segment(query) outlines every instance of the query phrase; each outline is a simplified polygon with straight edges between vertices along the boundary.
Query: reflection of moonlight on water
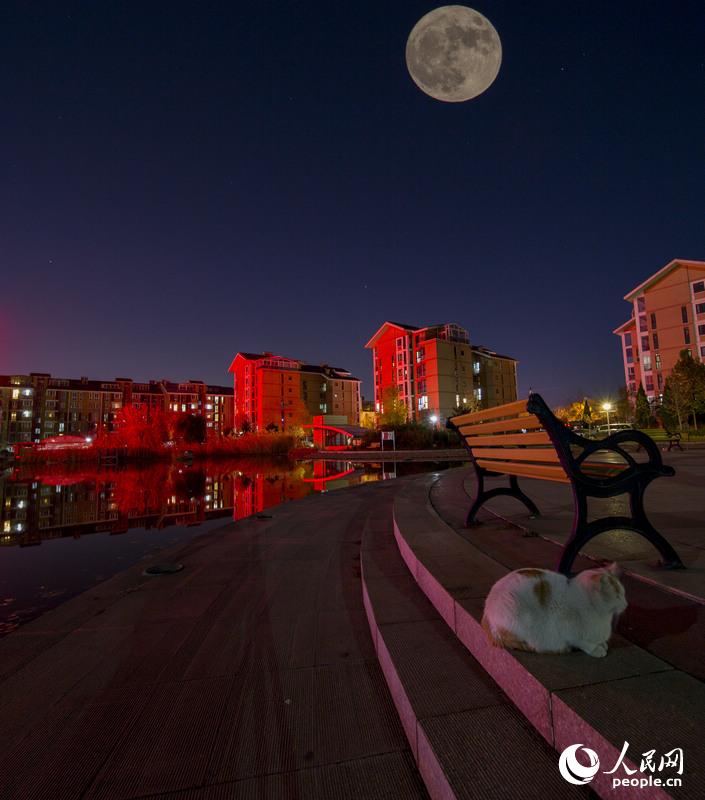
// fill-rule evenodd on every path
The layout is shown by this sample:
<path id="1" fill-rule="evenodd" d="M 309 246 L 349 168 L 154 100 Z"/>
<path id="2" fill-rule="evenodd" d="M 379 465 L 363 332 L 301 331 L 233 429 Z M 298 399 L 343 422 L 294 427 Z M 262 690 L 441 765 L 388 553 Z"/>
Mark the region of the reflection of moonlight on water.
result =
<path id="1" fill-rule="evenodd" d="M 487 89 L 495 79 L 500 67 L 502 54 L 500 40 L 496 30 L 484 16 L 475 10 L 462 6 L 444 6 L 428 13 L 415 25 L 408 38 L 406 49 L 406 61 L 410 75 L 420 89 L 436 99 L 448 102 L 460 102 L 476 97 Z"/>

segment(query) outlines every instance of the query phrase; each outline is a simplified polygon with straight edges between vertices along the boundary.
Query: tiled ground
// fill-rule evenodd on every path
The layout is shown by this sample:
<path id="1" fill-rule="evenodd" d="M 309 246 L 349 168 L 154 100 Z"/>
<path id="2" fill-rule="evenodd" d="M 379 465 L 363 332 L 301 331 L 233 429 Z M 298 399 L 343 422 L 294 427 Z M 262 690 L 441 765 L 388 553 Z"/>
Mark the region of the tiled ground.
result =
<path id="1" fill-rule="evenodd" d="M 0 737 L 0 800 L 161 797 L 212 800 L 216 798 L 421 798 L 426 796 L 378 665 L 364 614 L 360 581 L 359 554 L 363 530 L 389 535 L 395 484 L 378 484 L 306 499 L 274 510 L 270 520 L 249 519 L 208 534 L 158 559 L 183 561 L 186 569 L 175 575 L 146 579 L 137 567 L 72 600 L 0 641 Z"/>

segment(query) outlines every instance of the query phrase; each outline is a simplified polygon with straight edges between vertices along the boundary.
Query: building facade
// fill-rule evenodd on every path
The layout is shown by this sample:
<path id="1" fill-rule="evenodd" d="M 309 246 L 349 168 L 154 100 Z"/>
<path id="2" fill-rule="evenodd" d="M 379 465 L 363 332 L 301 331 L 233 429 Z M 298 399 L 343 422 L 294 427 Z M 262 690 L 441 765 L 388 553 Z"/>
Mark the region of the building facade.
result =
<path id="1" fill-rule="evenodd" d="M 155 410 L 188 413 L 205 417 L 207 429 L 215 434 L 223 434 L 234 427 L 233 391 L 228 387 L 210 386 L 201 381 L 191 381 L 179 384 L 164 380 L 138 383 L 128 378 L 117 378 L 113 381 L 92 380 L 85 377 L 74 379 L 53 377 L 46 373 L 31 373 L 27 375 L 0 376 L 0 443 L 38 442 L 47 437 L 66 435 L 77 436 L 93 436 L 114 430 L 119 410 L 125 406 L 131 406 L 145 410 L 148 414 Z"/>
<path id="2" fill-rule="evenodd" d="M 673 260 L 623 297 L 631 305 L 631 318 L 613 331 L 620 338 L 625 380 L 628 392 L 633 396 L 642 385 L 650 402 L 660 399 L 666 380 L 683 350 L 688 350 L 695 360 L 705 361 L 705 262 Z"/>
<path id="3" fill-rule="evenodd" d="M 255 430 L 265 430 L 268 426 L 281 431 L 311 423 L 314 416 L 330 414 L 345 417 L 349 424 L 358 425 L 361 405 L 360 380 L 354 377 L 346 370 L 325 365 L 311 365 L 299 360 L 269 353 L 256 354 L 237 352 L 228 370 L 233 374 L 235 425 L 239 429 L 246 425 Z"/>
<path id="4" fill-rule="evenodd" d="M 412 420 L 427 420 L 434 416 L 441 422 L 451 416 L 455 408 L 471 404 L 474 398 L 483 408 L 517 400 L 516 360 L 482 347 L 470 345 L 469 331 L 453 323 L 423 327 L 390 322 L 385 322 L 365 345 L 373 354 L 373 364 L 375 411 L 384 414 L 384 403 L 391 389 L 405 405 Z"/>

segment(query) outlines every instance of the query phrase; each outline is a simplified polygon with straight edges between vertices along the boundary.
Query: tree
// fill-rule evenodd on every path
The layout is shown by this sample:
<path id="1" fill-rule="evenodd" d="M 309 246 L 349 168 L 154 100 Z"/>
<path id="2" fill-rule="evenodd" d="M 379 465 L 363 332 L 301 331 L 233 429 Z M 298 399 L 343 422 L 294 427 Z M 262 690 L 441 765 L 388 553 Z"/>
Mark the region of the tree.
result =
<path id="1" fill-rule="evenodd" d="M 590 402 L 586 396 L 583 401 L 581 415 L 581 422 L 584 424 L 589 426 L 592 420 L 592 412 Z"/>
<path id="2" fill-rule="evenodd" d="M 699 361 L 695 361 L 688 350 L 684 349 L 680 352 L 680 356 L 666 382 L 663 403 L 666 415 L 678 420 L 678 425 L 681 429 L 684 423 L 692 414 L 693 425 L 697 430 L 697 415 L 705 412 L 705 365 Z"/>
<path id="3" fill-rule="evenodd" d="M 175 430 L 176 438 L 182 439 L 184 443 L 195 443 L 202 444 L 206 439 L 207 428 L 205 417 L 191 414 L 182 414 L 177 419 L 175 423 Z"/>
<path id="4" fill-rule="evenodd" d="M 125 406 L 116 413 L 116 430 L 107 434 L 101 440 L 101 444 L 110 447 L 125 447 L 138 449 L 157 450 L 161 448 L 165 442 L 173 437 L 174 420 L 173 415 L 154 409 L 149 413 L 144 409 L 131 406 Z"/>
<path id="5" fill-rule="evenodd" d="M 626 386 L 621 386 L 617 391 L 617 399 L 615 403 L 615 412 L 619 420 L 624 421 L 632 421 L 634 414 L 634 400 Z"/>
<path id="6" fill-rule="evenodd" d="M 635 422 L 638 428 L 648 428 L 651 422 L 652 414 L 650 405 L 642 384 L 640 384 L 637 392 L 635 414 Z"/>
<path id="7" fill-rule="evenodd" d="M 474 413 L 482 409 L 482 404 L 480 400 L 473 396 L 470 400 L 460 404 L 453 408 L 451 416 L 457 416 L 465 414 Z"/>
<path id="8" fill-rule="evenodd" d="M 401 426 L 407 423 L 408 419 L 408 409 L 405 403 L 400 400 L 398 391 L 396 387 L 390 387 L 383 391 L 382 402 L 382 406 L 383 410 L 380 414 L 380 424 L 383 426 Z"/>

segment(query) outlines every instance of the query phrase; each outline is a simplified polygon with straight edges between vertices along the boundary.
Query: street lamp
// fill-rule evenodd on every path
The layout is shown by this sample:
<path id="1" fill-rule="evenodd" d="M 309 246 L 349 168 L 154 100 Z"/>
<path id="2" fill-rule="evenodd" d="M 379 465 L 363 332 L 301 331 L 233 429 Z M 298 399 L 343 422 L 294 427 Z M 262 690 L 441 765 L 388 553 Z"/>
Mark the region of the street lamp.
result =
<path id="1" fill-rule="evenodd" d="M 608 435 L 611 431 L 610 422 L 610 411 L 612 410 L 612 406 L 610 402 L 605 402 L 602 406 L 602 410 L 606 412 L 607 417 L 607 421 Z"/>
<path id="2" fill-rule="evenodd" d="M 438 416 L 434 414 L 429 417 L 429 422 L 430 420 L 431 424 L 435 426 L 437 424 L 438 420 Z"/>

